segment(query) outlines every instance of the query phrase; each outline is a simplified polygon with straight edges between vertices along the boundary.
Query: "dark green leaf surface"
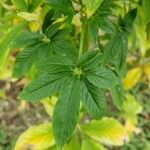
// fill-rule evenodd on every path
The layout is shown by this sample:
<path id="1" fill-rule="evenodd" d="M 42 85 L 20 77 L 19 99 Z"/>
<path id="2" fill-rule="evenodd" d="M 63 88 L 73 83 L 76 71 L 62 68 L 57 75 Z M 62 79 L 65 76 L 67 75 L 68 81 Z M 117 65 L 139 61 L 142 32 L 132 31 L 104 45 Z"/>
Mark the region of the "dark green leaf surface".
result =
<path id="1" fill-rule="evenodd" d="M 106 103 L 104 93 L 104 91 L 98 88 L 93 85 L 88 81 L 84 81 L 86 82 L 82 84 L 82 95 L 81 100 L 88 113 L 95 119 L 98 119 L 104 115 L 106 111 Z"/>
<path id="2" fill-rule="evenodd" d="M 22 48 L 30 46 L 36 43 L 38 40 L 39 39 L 43 36 L 38 33 L 30 32 L 31 31 L 27 31 L 25 32 L 20 33 L 16 40 L 14 41 L 12 46 L 14 47 L 12 48 Z"/>
<path id="3" fill-rule="evenodd" d="M 17 77 L 18 78 L 26 74 L 30 69 L 34 61 L 36 54 L 36 48 L 33 47 L 33 48 L 28 47 L 28 48 L 23 49 L 18 55 L 16 58 L 15 64 L 13 70 L 13 77 Z"/>
<path id="4" fill-rule="evenodd" d="M 44 60 L 40 63 L 40 68 L 39 68 L 41 72 L 56 73 L 66 73 L 66 71 L 69 75 L 69 71 L 70 72 L 74 69 L 72 69 L 74 65 L 72 61 L 67 57 L 62 55 L 53 55 L 55 56 L 50 56 L 48 59 Z"/>
<path id="5" fill-rule="evenodd" d="M 74 131 L 78 120 L 79 114 L 81 92 L 80 83 L 79 85 L 78 81 L 72 80 L 64 86 L 60 93 L 57 104 L 56 104 L 55 108 L 52 122 L 53 126 L 54 135 L 58 148 L 61 149 L 64 145 L 70 138 Z"/>
<path id="6" fill-rule="evenodd" d="M 122 29 L 125 33 L 130 34 L 132 30 L 134 21 L 136 17 L 137 13 L 137 8 L 133 9 L 126 14 L 124 18 L 120 20 L 120 25 Z"/>
<path id="7" fill-rule="evenodd" d="M 109 18 L 105 17 L 99 17 L 99 28 L 101 29 L 106 33 L 112 34 L 115 33 L 116 29 L 115 25 Z"/>
<path id="8" fill-rule="evenodd" d="M 95 68 L 100 65 L 101 61 L 101 57 L 102 59 L 101 54 L 99 51 L 89 51 L 84 54 L 82 56 L 79 62 L 79 65 L 83 71 L 85 71 Z"/>
<path id="9" fill-rule="evenodd" d="M 97 67 L 99 68 L 96 68 L 92 70 L 88 73 L 87 71 L 87 74 L 85 76 L 91 83 L 97 87 L 101 88 L 105 88 L 107 89 L 112 86 L 115 86 L 118 82 L 117 78 L 114 73 L 110 70 L 106 68 L 102 67 Z"/>
<path id="10" fill-rule="evenodd" d="M 60 28 L 64 23 L 65 22 L 59 22 L 57 23 L 56 23 L 49 27 L 48 28 L 45 34 L 46 34 L 47 37 L 50 38 L 56 34 L 58 32 Z"/>
<path id="11" fill-rule="evenodd" d="M 115 34 L 107 44 L 103 55 L 103 62 L 104 64 L 108 63 L 115 62 L 115 65 L 120 69 L 123 65 L 125 61 L 127 53 L 128 46 L 128 42 L 127 35 L 125 33 L 121 32 L 116 32 Z"/>
<path id="12" fill-rule="evenodd" d="M 137 9 L 133 9 L 127 13 L 123 19 L 122 18 L 119 20 L 118 27 L 120 29 L 117 29 L 106 46 L 103 57 L 103 64 L 112 63 L 114 64 L 117 70 L 120 70 L 123 66 L 126 59 L 128 47 L 128 37 L 127 35 L 131 32 L 136 15 L 137 11 Z"/>
<path id="13" fill-rule="evenodd" d="M 68 17 L 68 19 L 70 22 L 73 16 L 74 12 L 74 10 L 72 4 L 73 3 L 69 0 L 47 0 L 47 3 L 55 10 L 55 14 L 61 16 L 63 14 Z"/>
<path id="14" fill-rule="evenodd" d="M 37 101 L 43 99 L 47 97 L 52 96 L 58 93 L 63 85 L 64 85 L 66 81 L 67 83 L 67 78 L 66 78 L 62 75 L 56 74 L 50 75 L 52 74 L 43 74 L 36 79 L 31 82 L 28 86 L 24 88 L 23 92 L 20 94 L 20 98 L 28 101 Z"/>

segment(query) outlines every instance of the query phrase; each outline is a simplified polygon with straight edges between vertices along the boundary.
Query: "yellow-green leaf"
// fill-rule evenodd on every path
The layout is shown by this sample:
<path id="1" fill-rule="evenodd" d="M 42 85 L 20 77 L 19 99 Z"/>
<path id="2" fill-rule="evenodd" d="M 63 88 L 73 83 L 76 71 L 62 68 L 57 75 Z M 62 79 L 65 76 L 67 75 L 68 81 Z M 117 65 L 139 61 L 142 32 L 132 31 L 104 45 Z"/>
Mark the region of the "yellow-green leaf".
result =
<path id="1" fill-rule="evenodd" d="M 124 80 L 124 88 L 127 90 L 134 87 L 138 82 L 139 81 L 142 74 L 142 72 L 141 68 L 137 67 L 138 68 L 134 68 L 128 71 L 126 76 Z"/>
<path id="2" fill-rule="evenodd" d="M 104 148 L 100 143 L 96 143 L 94 140 L 90 140 L 87 139 L 83 140 L 82 145 L 82 146 L 81 150 L 106 150 L 105 146 Z"/>
<path id="3" fill-rule="evenodd" d="M 142 111 L 142 106 L 138 103 L 133 95 L 129 94 L 126 95 L 126 100 L 124 101 L 123 108 L 125 119 L 127 119 L 127 118 L 131 120 L 132 120 L 133 123 L 137 123 L 137 114 L 141 113 Z"/>
<path id="4" fill-rule="evenodd" d="M 63 150 L 80 150 L 80 146 L 79 139 L 77 134 L 76 134 L 72 136 L 68 143 L 64 146 Z"/>
<path id="5" fill-rule="evenodd" d="M 93 15 L 94 13 L 98 8 L 102 2 L 102 0 L 82 0 L 84 5 L 85 5 L 87 13 L 88 18 L 89 17 Z"/>
<path id="6" fill-rule="evenodd" d="M 18 10 L 27 11 L 28 9 L 27 5 L 26 0 L 12 0 L 13 4 L 15 5 Z"/>
<path id="7" fill-rule="evenodd" d="M 131 133 L 137 133 L 137 134 L 141 132 L 140 128 L 136 127 L 136 125 L 131 121 L 133 120 L 127 119 L 126 118 L 125 125 L 125 129 L 127 133 L 129 136 L 133 134 Z"/>
<path id="8" fill-rule="evenodd" d="M 147 75 L 150 75 L 150 63 L 146 64 L 143 66 L 144 73 Z"/>
<path id="9" fill-rule="evenodd" d="M 149 23 L 150 19 L 150 0 L 143 0 L 142 2 L 144 14 L 145 23 L 147 23 L 145 24 Z"/>
<path id="10" fill-rule="evenodd" d="M 36 150 L 43 150 L 51 147 L 54 146 L 55 143 L 52 132 L 52 125 L 50 123 L 46 123 L 44 124 L 43 124 L 36 126 L 31 127 L 28 129 L 23 133 L 21 135 L 17 141 L 15 147 L 15 149 L 13 150 L 25 150 L 29 149 Z"/>
<path id="11" fill-rule="evenodd" d="M 21 23 L 11 28 L 4 36 L 1 40 L 0 43 L 0 70 L 2 70 L 7 60 L 7 57 L 9 53 L 9 50 L 12 44 L 22 29 L 25 27 L 26 23 L 27 22 L 22 22 L 24 23 Z"/>
<path id="12" fill-rule="evenodd" d="M 126 141 L 128 137 L 126 131 L 125 131 L 123 126 L 120 123 L 120 122 L 113 118 L 109 118 L 105 117 L 98 121 L 94 121 L 94 120 L 87 124 L 82 126 L 81 127 L 82 132 L 83 132 L 95 140 L 100 141 L 98 142 L 104 143 L 108 145 L 113 145 L 118 146 L 123 145 L 125 141 Z"/>

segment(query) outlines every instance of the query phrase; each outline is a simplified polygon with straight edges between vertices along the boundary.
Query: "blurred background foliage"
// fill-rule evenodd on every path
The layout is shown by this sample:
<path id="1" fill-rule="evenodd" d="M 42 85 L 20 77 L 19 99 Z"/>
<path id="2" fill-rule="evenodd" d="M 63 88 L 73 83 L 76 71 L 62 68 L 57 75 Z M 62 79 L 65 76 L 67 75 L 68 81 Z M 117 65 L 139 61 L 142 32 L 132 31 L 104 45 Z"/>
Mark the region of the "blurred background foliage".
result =
<path id="1" fill-rule="evenodd" d="M 34 67 L 26 77 L 18 80 L 12 78 L 11 76 L 15 58 L 19 50 L 20 49 L 12 49 L 11 44 L 22 30 L 29 30 L 33 32 L 40 31 L 46 13 L 51 9 L 44 0 L 28 0 L 30 7 L 29 11 L 24 3 L 18 0 L 0 0 L 0 150 L 9 150 L 13 149 L 16 142 L 15 150 L 24 150 L 23 146 L 30 146 L 26 148 L 37 150 L 55 149 L 55 144 L 50 123 L 53 110 L 57 97 L 47 98 L 38 104 L 29 103 L 18 100 L 17 97 L 25 84 L 34 78 L 35 72 Z M 81 121 L 80 128 L 83 133 L 84 140 L 82 143 L 82 150 L 103 150 L 107 149 L 114 150 L 149 150 L 150 148 L 150 90 L 150 0 L 113 0 L 113 10 L 117 15 L 124 14 L 132 7 L 138 7 L 138 12 L 132 33 L 129 38 L 129 48 L 126 66 L 124 67 L 123 71 L 125 75 L 124 80 L 124 87 L 126 91 L 126 95 L 123 107 L 121 113 L 112 106 L 108 95 L 108 103 L 109 103 L 107 115 L 99 121 L 92 121 L 86 125 L 82 123 L 87 121 L 88 116 L 81 113 Z M 64 149 L 70 150 L 74 150 L 80 149 L 80 145 L 75 134 Z M 73 27 L 77 32 L 76 38 L 78 38 L 78 33 L 80 30 L 80 24 L 78 16 L 75 16 L 73 20 Z M 98 145 L 96 141 L 102 143 Z M 20 137 L 18 141 L 15 141 Z M 84 136 L 85 134 L 89 136 Z"/>

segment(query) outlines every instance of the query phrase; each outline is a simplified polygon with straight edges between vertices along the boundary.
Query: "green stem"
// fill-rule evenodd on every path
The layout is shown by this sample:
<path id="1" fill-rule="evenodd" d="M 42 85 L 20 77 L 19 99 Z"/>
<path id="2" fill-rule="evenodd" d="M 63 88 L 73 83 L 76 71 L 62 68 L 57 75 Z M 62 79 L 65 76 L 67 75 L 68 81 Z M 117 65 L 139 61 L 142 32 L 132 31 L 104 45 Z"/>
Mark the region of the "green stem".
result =
<path id="1" fill-rule="evenodd" d="M 84 44 L 86 36 L 86 31 L 87 33 L 86 28 L 86 24 L 87 26 L 86 19 L 85 17 L 82 22 L 81 33 L 80 40 L 79 53 L 79 57 L 78 55 L 79 59 L 81 57 L 83 52 L 85 48 L 84 49 Z"/>

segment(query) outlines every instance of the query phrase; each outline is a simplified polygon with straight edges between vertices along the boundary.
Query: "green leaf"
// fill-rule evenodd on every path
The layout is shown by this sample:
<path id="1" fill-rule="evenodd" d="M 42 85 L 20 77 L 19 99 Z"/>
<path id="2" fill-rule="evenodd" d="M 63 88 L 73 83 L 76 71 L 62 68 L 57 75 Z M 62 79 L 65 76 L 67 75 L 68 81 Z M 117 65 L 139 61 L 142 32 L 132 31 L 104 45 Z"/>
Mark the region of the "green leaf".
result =
<path id="1" fill-rule="evenodd" d="M 12 28 L 7 32 L 9 33 L 6 33 L 0 42 L 0 59 L 1 57 L 0 62 L 0 69 L 3 69 L 4 66 L 9 52 L 9 50 L 12 44 L 15 40 L 22 29 L 25 27 L 26 23 L 27 22 L 23 22 L 23 23 L 17 25 Z"/>
<path id="2" fill-rule="evenodd" d="M 108 89 L 113 86 L 115 86 L 118 82 L 117 76 L 110 70 L 106 68 L 102 67 L 98 67 L 96 68 L 92 70 L 91 70 L 85 74 L 85 76 L 91 83 L 97 87 L 102 88 Z"/>
<path id="3" fill-rule="evenodd" d="M 115 25 L 109 18 L 105 17 L 99 17 L 98 21 L 99 20 L 98 24 L 99 22 L 99 28 L 106 32 L 107 33 L 111 34 L 115 33 L 116 29 L 116 26 Z"/>
<path id="4" fill-rule="evenodd" d="M 86 8 L 87 12 L 87 14 L 88 18 L 93 15 L 100 5 L 101 5 L 102 1 L 103 0 L 82 0 L 82 1 Z"/>
<path id="5" fill-rule="evenodd" d="M 30 12 L 32 12 L 37 8 L 43 3 L 44 3 L 45 0 L 32 0 L 32 2 L 29 7 Z"/>
<path id="6" fill-rule="evenodd" d="M 46 34 L 46 36 L 50 38 L 54 36 L 60 29 L 60 27 L 65 23 L 63 22 L 59 22 L 57 23 L 56 23 L 49 27 L 48 28 L 45 34 Z"/>
<path id="7" fill-rule="evenodd" d="M 98 33 L 99 29 L 103 30 L 104 32 L 110 34 L 114 34 L 116 31 L 116 27 L 114 23 L 108 18 L 104 16 L 98 15 L 97 14 L 95 15 L 88 20 L 88 26 L 89 34 L 92 40 L 96 42 L 98 39 L 98 35 L 99 37 Z"/>
<path id="8" fill-rule="evenodd" d="M 54 55 L 52 56 L 51 56 L 47 59 L 49 60 L 44 60 L 44 61 L 41 66 L 43 68 L 47 66 L 47 67 L 55 65 L 53 66 L 57 65 L 64 66 L 74 66 L 73 62 L 67 57 L 63 55 Z"/>
<path id="9" fill-rule="evenodd" d="M 28 86 L 24 88 L 23 92 L 21 92 L 20 97 L 22 99 L 29 101 L 37 101 L 45 98 L 48 97 L 52 96 L 56 94 L 60 91 L 61 88 L 67 80 L 63 75 L 56 74 L 52 74 L 46 73 L 48 74 L 43 74 L 41 75 L 36 79 L 31 82 Z"/>
<path id="10" fill-rule="evenodd" d="M 87 70 L 87 72 L 92 69 L 97 67 L 101 62 L 102 55 L 101 57 L 102 54 L 98 51 L 89 51 L 85 53 L 84 53 L 81 58 L 79 62 L 79 65 L 82 70 L 86 72 Z"/>
<path id="11" fill-rule="evenodd" d="M 126 132 L 124 128 L 116 119 L 110 118 L 105 117 L 98 121 L 94 121 L 94 120 L 87 124 L 81 126 L 81 128 L 82 132 L 83 132 L 89 136 L 93 139 L 102 143 L 109 145 L 120 146 L 124 144 L 125 140 L 127 140 L 128 137 Z"/>
<path id="12" fill-rule="evenodd" d="M 13 77 L 19 78 L 20 77 L 21 77 L 27 73 L 30 69 L 35 59 L 36 51 L 36 47 L 29 47 L 24 49 L 17 55 L 15 63 L 13 70 L 13 74 L 12 72 Z"/>
<path id="13" fill-rule="evenodd" d="M 57 39 L 51 42 L 53 43 L 50 43 L 50 49 L 52 50 L 53 54 L 57 54 L 58 55 L 62 54 L 68 56 L 75 64 L 77 61 L 77 55 L 78 57 L 77 52 L 78 52 L 76 47 L 75 47 L 71 41 L 65 40 L 64 41 L 64 36 L 63 38 L 62 36 L 63 40 L 61 39 Z"/>
<path id="14" fill-rule="evenodd" d="M 28 11 L 28 8 L 27 4 L 25 0 L 11 0 L 18 10 L 24 11 Z"/>
<path id="15" fill-rule="evenodd" d="M 43 36 L 41 34 L 33 32 L 27 31 L 24 32 L 20 33 L 14 42 L 13 41 L 12 47 L 15 48 L 22 48 L 33 45 L 34 44 L 39 41 L 37 40 L 39 39 Z"/>
<path id="16" fill-rule="evenodd" d="M 52 125 L 49 123 L 44 123 L 46 124 L 36 125 L 38 126 L 33 126 L 31 127 L 21 134 L 21 135 L 18 139 L 15 146 L 14 150 L 18 150 L 29 149 L 31 148 L 35 150 L 47 149 L 48 148 L 53 147 L 53 146 L 55 143 L 54 138 L 52 132 Z"/>
<path id="17" fill-rule="evenodd" d="M 70 138 L 76 126 L 79 116 L 80 102 L 81 88 L 79 82 L 75 80 L 71 80 L 71 81 L 64 85 L 64 86 L 60 93 L 57 104 L 56 104 L 53 116 L 52 122 L 53 126 L 53 130 L 56 143 L 59 149 L 61 149 L 64 145 Z"/>
<path id="18" fill-rule="evenodd" d="M 65 14 L 63 15 L 67 16 L 69 21 L 71 21 L 74 14 L 74 10 L 72 4 L 73 3 L 69 0 L 60 0 L 62 1 L 58 0 L 47 0 L 47 3 L 55 10 L 55 14 L 58 15 Z"/>
<path id="19" fill-rule="evenodd" d="M 48 59 L 43 60 L 45 61 L 42 60 L 39 65 L 39 72 L 40 74 L 44 73 L 55 74 L 59 74 L 57 73 L 63 74 L 67 76 L 71 76 L 73 75 L 74 65 L 72 61 L 66 56 L 62 55 L 52 55 L 54 56 L 49 56 Z"/>
<path id="20" fill-rule="evenodd" d="M 64 36 L 61 36 L 61 34 L 57 28 L 56 32 L 53 33 L 59 32 L 59 34 L 53 35 L 53 36 L 52 40 L 44 35 L 37 33 L 28 32 L 24 32 L 21 34 L 20 35 L 13 44 L 13 47 L 21 47 L 26 48 L 19 53 L 16 59 L 15 65 L 13 73 L 14 77 L 20 77 L 24 75 L 29 71 L 33 64 L 38 65 L 42 63 L 43 64 L 43 60 L 47 60 L 47 58 L 53 59 L 54 61 L 62 60 L 66 61 L 66 64 L 71 66 L 74 64 L 70 61 L 72 60 L 72 61 L 76 62 L 77 58 L 77 51 L 75 47 L 70 43 L 64 39 Z M 42 70 L 50 65 L 51 71 L 55 72 L 55 73 L 63 69 L 62 65 L 63 66 L 65 67 L 65 65 L 61 64 L 53 64 L 53 66 L 49 64 L 46 64 L 44 68 L 43 65 L 41 68 L 43 68 Z M 54 54 L 58 54 L 56 55 L 58 56 L 53 58 L 50 56 Z M 33 60 L 37 59 L 37 61 L 36 62 Z M 44 61 L 45 64 L 47 62 L 45 61 Z M 70 57 L 71 60 L 69 60 Z M 62 63 L 62 62 L 63 61 L 59 62 Z M 69 58 L 66 57 L 68 56 Z"/>
<path id="21" fill-rule="evenodd" d="M 54 14 L 54 10 L 52 9 L 50 9 L 46 14 L 44 17 L 42 28 L 43 32 L 47 31 L 46 30 L 53 22 L 52 18 Z"/>
<path id="22" fill-rule="evenodd" d="M 99 17 L 98 16 L 95 16 L 91 17 L 88 21 L 88 28 L 89 34 L 92 40 L 96 42 L 98 39 L 98 34 L 99 26 L 98 21 Z"/>
<path id="23" fill-rule="evenodd" d="M 75 133 L 71 138 L 68 143 L 64 146 L 63 150 L 80 150 L 80 142 L 77 134 Z"/>
<path id="24" fill-rule="evenodd" d="M 121 109 L 123 105 L 125 93 L 123 86 L 121 82 L 121 80 L 118 85 L 113 86 L 109 88 L 109 90 L 111 94 L 114 105 L 119 109 Z"/>
<path id="25" fill-rule="evenodd" d="M 100 89 L 91 84 L 89 81 L 85 81 L 85 83 L 83 83 L 82 88 L 82 95 L 81 100 L 83 104 L 83 105 L 86 109 L 90 115 L 96 119 L 99 119 L 100 118 L 105 114 L 106 110 L 106 103 L 104 94 L 103 90 Z"/>
<path id="26" fill-rule="evenodd" d="M 122 29 L 125 33 L 130 34 L 132 30 L 134 21 L 136 17 L 137 13 L 137 8 L 130 10 L 125 16 L 124 18 L 119 21 L 121 22 L 119 22 Z"/>
<path id="27" fill-rule="evenodd" d="M 111 8 L 113 4 L 113 1 L 111 0 L 103 0 L 103 1 L 97 11 L 97 14 L 100 16 L 107 17 L 111 15 L 112 13 L 112 8 Z"/>
<path id="28" fill-rule="evenodd" d="M 116 31 L 109 42 L 107 44 L 104 52 L 103 59 L 103 64 L 111 63 L 114 64 L 117 71 L 121 70 L 121 69 L 123 66 L 126 59 L 128 47 L 128 33 L 129 35 L 132 29 L 135 18 L 136 17 L 137 9 L 133 9 L 127 13 L 123 19 L 121 18 L 118 23 L 119 27 L 121 31 L 117 30 Z"/>
<path id="29" fill-rule="evenodd" d="M 82 143 L 82 147 L 81 150 L 105 150 L 107 149 L 100 144 L 101 143 L 96 142 L 93 140 L 88 139 L 84 139 Z"/>
<path id="30" fill-rule="evenodd" d="M 150 14 L 149 16 L 150 12 L 150 1 L 148 0 L 143 0 L 142 3 L 144 13 L 146 25 L 149 21 L 150 23 Z"/>
<path id="31" fill-rule="evenodd" d="M 117 31 L 110 40 L 107 44 L 103 55 L 103 64 L 109 63 L 111 63 L 109 62 L 114 63 L 117 68 L 117 70 L 120 70 L 122 67 L 125 61 L 127 53 L 128 47 L 128 42 L 127 35 L 125 33 Z"/>

